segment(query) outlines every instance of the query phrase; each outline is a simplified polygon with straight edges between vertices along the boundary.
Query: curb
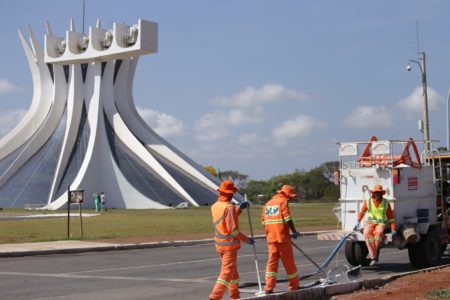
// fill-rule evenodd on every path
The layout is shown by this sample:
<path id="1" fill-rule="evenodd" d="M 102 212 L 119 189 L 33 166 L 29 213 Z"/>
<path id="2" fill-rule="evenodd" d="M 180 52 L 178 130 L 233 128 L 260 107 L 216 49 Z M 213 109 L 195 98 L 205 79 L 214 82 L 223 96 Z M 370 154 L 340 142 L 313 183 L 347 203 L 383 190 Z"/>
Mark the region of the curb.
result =
<path id="1" fill-rule="evenodd" d="M 212 237 L 211 239 L 193 240 L 167 241 L 132 244 L 105 244 L 104 246 L 84 247 L 76 247 L 59 249 L 27 250 L 22 251 L 0 252 L 0 258 L 11 257 L 20 257 L 40 255 L 61 254 L 68 254 L 88 252 L 104 251 L 125 250 L 148 249 L 156 248 L 173 247 L 195 246 L 198 245 L 210 244 L 214 243 L 214 239 Z M 301 233 L 301 236 L 311 236 L 330 231 L 319 231 L 315 232 L 307 232 Z M 257 240 L 265 239 L 265 235 L 258 235 L 253 237 Z"/>
<path id="2" fill-rule="evenodd" d="M 401 277 L 421 273 L 434 271 L 448 267 L 450 267 L 450 263 L 445 265 L 439 266 L 408 272 L 388 276 L 383 278 L 379 278 L 355 281 L 348 283 L 334 284 L 330 285 L 307 288 L 295 291 L 290 291 L 274 294 L 263 296 L 258 296 L 243 298 L 241 299 L 250 300 L 290 300 L 299 299 L 306 300 L 329 299 L 334 296 L 350 293 L 364 289 L 372 289 L 379 288 Z"/>

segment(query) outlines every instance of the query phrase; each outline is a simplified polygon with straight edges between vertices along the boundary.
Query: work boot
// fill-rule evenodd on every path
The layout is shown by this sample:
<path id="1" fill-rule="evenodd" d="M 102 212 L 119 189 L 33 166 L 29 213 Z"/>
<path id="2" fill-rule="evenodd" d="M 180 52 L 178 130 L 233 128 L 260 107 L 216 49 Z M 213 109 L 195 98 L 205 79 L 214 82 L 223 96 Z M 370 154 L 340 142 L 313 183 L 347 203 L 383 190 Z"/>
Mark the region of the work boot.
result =
<path id="1" fill-rule="evenodd" d="M 274 293 L 273 292 L 273 290 L 268 290 L 270 291 L 260 291 L 255 294 L 255 296 L 262 296 L 270 294 Z"/>

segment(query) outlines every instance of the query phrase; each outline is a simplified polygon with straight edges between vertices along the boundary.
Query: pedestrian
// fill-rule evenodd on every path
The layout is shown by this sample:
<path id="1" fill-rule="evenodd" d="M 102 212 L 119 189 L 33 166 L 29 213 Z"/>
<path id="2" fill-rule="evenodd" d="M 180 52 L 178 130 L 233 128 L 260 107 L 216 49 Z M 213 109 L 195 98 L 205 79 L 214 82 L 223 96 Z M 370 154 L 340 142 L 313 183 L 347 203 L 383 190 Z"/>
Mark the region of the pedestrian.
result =
<path id="1" fill-rule="evenodd" d="M 102 211 L 106 211 L 105 212 L 107 211 L 106 206 L 107 199 L 106 198 L 106 194 L 105 196 L 104 192 L 101 192 L 100 196 L 101 204 Z"/>
<path id="2" fill-rule="evenodd" d="M 101 210 L 101 201 L 100 196 L 98 192 L 96 192 L 93 194 L 95 205 L 95 210 L 96 212 L 100 212 Z"/>
<path id="3" fill-rule="evenodd" d="M 219 194 L 217 201 L 211 207 L 212 217 L 215 233 L 215 248 L 221 258 L 221 270 L 218 278 L 209 297 L 210 299 L 217 300 L 222 299 L 227 287 L 230 299 L 240 299 L 239 286 L 239 276 L 237 268 L 237 252 L 240 247 L 241 241 L 251 245 L 255 243 L 254 239 L 245 235 L 240 232 L 238 215 L 242 214 L 242 210 L 248 207 L 248 202 L 243 202 L 236 208 L 231 202 L 233 195 L 238 189 L 230 179 L 222 182 L 220 186 L 217 190 Z"/>
<path id="4" fill-rule="evenodd" d="M 388 200 L 382 196 L 386 194 L 386 192 L 380 184 L 376 184 L 371 191 L 371 199 L 364 199 L 364 203 L 362 208 L 358 215 L 356 224 L 353 228 L 355 231 L 359 229 L 360 223 L 367 211 L 368 213 L 368 218 L 364 227 L 363 233 L 371 261 L 369 266 L 373 266 L 378 262 L 379 250 L 385 235 L 384 230 L 389 224 L 393 238 L 397 235 L 396 226 L 393 210 L 392 210 Z"/>
<path id="5" fill-rule="evenodd" d="M 266 294 L 271 294 L 276 285 L 277 281 L 279 259 L 281 259 L 287 274 L 289 290 L 295 290 L 299 288 L 299 276 L 293 254 L 291 237 L 295 239 L 300 235 L 296 230 L 289 210 L 288 201 L 296 197 L 295 189 L 288 185 L 283 185 L 281 189 L 264 205 L 262 212 L 262 222 L 265 228 L 268 247 L 268 260 L 266 268 L 265 285 L 264 289 Z M 289 233 L 289 228 L 292 232 L 292 237 Z"/>

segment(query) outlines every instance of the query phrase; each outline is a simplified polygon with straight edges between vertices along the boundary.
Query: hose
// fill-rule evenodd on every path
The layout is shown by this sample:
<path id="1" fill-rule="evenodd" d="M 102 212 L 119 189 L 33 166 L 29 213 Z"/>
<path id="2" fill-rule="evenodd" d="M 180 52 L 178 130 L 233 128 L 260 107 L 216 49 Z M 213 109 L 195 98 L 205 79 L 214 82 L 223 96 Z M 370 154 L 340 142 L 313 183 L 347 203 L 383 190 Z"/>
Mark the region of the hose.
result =
<path id="1" fill-rule="evenodd" d="M 310 273 L 300 276 L 299 277 L 300 280 L 306 279 L 315 275 L 321 272 L 321 270 L 322 270 L 328 266 L 331 261 L 336 255 L 344 243 L 350 236 L 354 234 L 354 232 L 351 232 L 343 237 L 335 247 L 328 257 L 325 260 L 321 265 L 319 269 L 318 267 L 314 272 Z M 255 286 L 259 285 L 259 282 L 244 282 L 239 285 L 239 289 L 240 288 Z M 281 283 L 286 282 L 289 280 L 287 279 L 279 279 L 278 278 L 277 283 Z M 261 284 L 265 284 L 264 282 Z M 310 285 L 307 286 L 310 287 Z"/>

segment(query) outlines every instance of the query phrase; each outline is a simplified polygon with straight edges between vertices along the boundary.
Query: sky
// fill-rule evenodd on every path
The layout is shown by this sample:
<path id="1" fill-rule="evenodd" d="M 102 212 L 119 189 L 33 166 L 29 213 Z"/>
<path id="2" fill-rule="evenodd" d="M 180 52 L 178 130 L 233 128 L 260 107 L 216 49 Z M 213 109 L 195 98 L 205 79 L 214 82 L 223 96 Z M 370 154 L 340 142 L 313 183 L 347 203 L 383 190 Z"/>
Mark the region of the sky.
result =
<path id="1" fill-rule="evenodd" d="M 374 134 L 380 139 L 424 139 L 418 128 L 418 120 L 423 119 L 423 92 L 419 65 L 413 62 L 410 73 L 405 69 L 410 59 L 418 61 L 418 51 L 426 52 L 426 71 L 428 87 L 430 138 L 438 141 L 435 146 L 447 146 L 447 97 L 450 85 L 450 1 L 442 0 L 315 1 L 285 0 L 188 0 L 129 0 L 125 1 L 85 0 L 85 31 L 100 18 L 103 28 L 110 29 L 114 22 L 132 25 L 143 19 L 158 22 L 158 53 L 141 57 L 135 74 L 133 96 L 138 110 L 145 121 L 166 140 L 201 165 L 210 165 L 222 171 L 235 170 L 255 180 L 266 180 L 274 176 L 317 167 L 324 162 L 338 159 L 338 142 L 366 141 Z M 0 33 L 2 37 L 0 52 L 0 137 L 4 135 L 18 123 L 31 104 L 33 88 L 28 64 L 17 31 L 19 27 L 26 35 L 30 25 L 43 47 L 46 19 L 50 22 L 55 35 L 63 37 L 73 17 L 76 31 L 83 31 L 83 0 L 0 0 Z"/>

